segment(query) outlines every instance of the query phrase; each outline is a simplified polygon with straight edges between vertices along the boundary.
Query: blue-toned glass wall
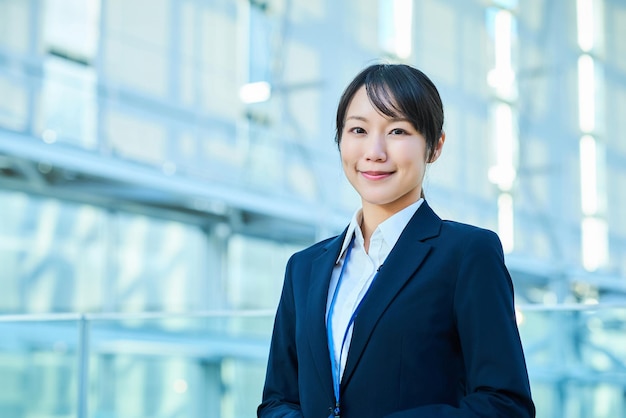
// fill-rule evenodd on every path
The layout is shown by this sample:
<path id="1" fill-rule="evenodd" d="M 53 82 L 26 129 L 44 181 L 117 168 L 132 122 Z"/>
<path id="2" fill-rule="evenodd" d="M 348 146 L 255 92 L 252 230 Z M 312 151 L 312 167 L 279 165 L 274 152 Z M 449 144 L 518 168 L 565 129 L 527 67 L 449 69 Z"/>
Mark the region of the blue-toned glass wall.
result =
<path id="1" fill-rule="evenodd" d="M 556 268 L 540 267 L 548 281 L 543 285 L 536 282 L 528 288 L 533 301 L 548 303 L 624 304 L 624 296 L 623 235 L 624 222 L 615 217 L 624 199 L 624 186 L 606 184 L 607 180 L 624 178 L 624 166 L 614 163 L 623 160 L 623 138 L 614 142 L 603 138 L 620 138 L 618 126 L 603 122 L 614 118 L 619 109 L 617 101 L 610 105 L 609 95 L 624 94 L 624 67 L 615 66 L 614 59 L 619 55 L 615 47 L 616 19 L 624 19 L 624 5 L 619 2 L 593 0 L 573 2 L 525 2 L 515 10 L 518 18 L 519 50 L 517 65 L 519 133 L 519 177 L 515 188 L 516 248 L 511 260 L 525 253 L 535 260 L 548 259 Z M 583 335 L 593 331 L 595 321 L 602 323 L 600 315 L 592 321 L 561 318 L 550 325 L 550 336 L 541 344 L 526 346 L 536 396 L 546 416 L 618 416 L 624 413 L 624 361 L 617 353 L 620 342 L 615 340 L 600 349 L 595 342 L 584 342 Z M 594 63 L 589 54 L 589 26 L 595 34 Z M 542 359 L 550 358 L 555 362 L 546 368 Z M 616 380 L 608 370 L 618 371 Z M 564 366 L 568 359 L 573 361 L 569 367 Z M 607 159 L 603 159 L 603 150 L 607 150 Z"/>
<path id="2" fill-rule="evenodd" d="M 603 63 L 605 96 L 598 96 L 597 117 L 606 121 L 605 131 L 594 133 L 606 145 L 608 252 L 607 262 L 592 274 L 583 269 L 578 103 L 577 15 L 575 2 L 434 0 L 415 2 L 400 0 L 300 1 L 162 0 L 149 2 L 18 0 L 0 2 L 0 185 L 2 189 L 2 277 L 1 309 L 4 313 L 186 311 L 275 308 L 286 257 L 297 248 L 341 229 L 357 201 L 341 174 L 332 129 L 333 111 L 342 87 L 363 66 L 375 59 L 404 60 L 425 70 L 439 86 L 447 109 L 447 144 L 442 158 L 428 171 L 428 200 L 442 215 L 496 229 L 504 237 L 520 303 L 623 302 L 626 225 L 618 216 L 626 201 L 625 151 L 620 116 L 626 109 L 622 35 L 626 14 L 621 2 L 607 0 L 596 10 L 606 24 L 594 26 L 604 39 L 603 51 L 593 58 Z M 264 365 L 241 355 L 201 356 L 206 347 L 245 348 L 245 338 L 228 345 L 218 338 L 184 338 L 173 348 L 163 340 L 176 339 L 161 322 L 146 325 L 124 319 L 108 333 L 93 327 L 88 416 L 250 416 L 258 400 Z M 623 415 L 624 374 L 605 375 L 593 354 L 562 364 L 563 353 L 583 350 L 577 323 L 565 315 L 544 315 L 539 323 L 529 313 L 523 327 L 540 417 Z M 1 362 L 11 378 L 0 400 L 1 416 L 72 414 L 77 386 L 71 355 L 73 344 L 29 339 L 20 333 Z M 495 52 L 503 40 L 489 20 L 499 9 L 510 22 L 508 50 L 517 96 L 513 99 L 494 90 L 488 75 L 498 62 Z M 495 102 L 508 108 L 505 133 L 518 142 L 518 156 L 495 153 L 494 127 L 501 121 Z M 613 334 L 593 333 L 601 349 L 624 362 Z M 233 320 L 221 329 L 250 335 L 269 326 Z M 512 184 L 488 171 L 503 161 L 516 170 Z M 35 364 L 48 385 L 38 385 L 27 364 Z M 578 405 L 582 386 L 593 402 Z M 594 408 L 608 398 L 611 408 Z M 130 351 L 118 342 L 135 342 Z"/>
<path id="3" fill-rule="evenodd" d="M 166 2 L 126 5 L 122 2 L 13 1 L 0 3 L 1 52 L 2 188 L 0 195 L 2 247 L 0 310 L 4 313 L 190 311 L 274 307 L 286 257 L 294 249 L 281 242 L 247 238 L 226 222 L 231 217 L 234 224 L 243 215 L 230 211 L 221 199 L 211 198 L 212 182 L 250 188 L 253 177 L 237 167 L 251 158 L 249 138 L 238 139 L 238 115 L 227 102 L 238 104 L 232 73 L 237 60 L 213 58 L 238 49 L 232 45 L 220 50 L 211 45 L 224 46 L 219 37 L 236 29 L 236 11 L 230 3 L 216 4 Z M 178 413 L 184 416 L 245 416 L 256 405 L 264 366 L 258 358 L 251 363 L 235 349 L 215 354 L 201 347 L 186 354 L 197 342 L 179 344 L 178 348 L 155 349 L 166 337 L 167 326 L 156 326 L 161 342 L 126 353 L 123 344 L 111 350 L 106 345 L 128 338 L 126 321 L 114 329 L 103 349 L 96 339 L 92 347 L 89 387 L 84 391 L 76 381 L 85 373 L 78 371 L 76 334 L 59 333 L 53 322 L 44 322 L 30 335 L 13 330 L 7 346 L 3 346 L 0 415 L 4 417 L 97 415 L 140 416 Z M 248 250 L 262 271 L 250 269 L 258 286 L 254 299 L 236 286 L 238 277 L 246 277 L 236 268 L 229 272 L 226 262 Z M 166 46 L 190 30 L 196 35 L 180 44 L 197 46 L 181 59 L 179 48 Z M 239 196 L 243 203 L 234 208 L 268 206 L 268 199 Z M 175 176 L 180 170 L 199 179 L 192 184 Z M 228 321 L 229 333 L 241 328 L 237 321 Z M 189 402 L 188 393 L 203 399 L 207 402 Z M 212 345 L 221 345 L 219 338 L 209 338 Z M 184 22 L 170 20 L 170 11 Z M 264 356 L 265 335 L 258 356 Z M 178 84 L 195 82 L 185 90 Z M 231 264 L 242 265 L 242 255 Z M 244 341 L 256 333 L 247 331 Z M 88 402 L 76 398 L 88 394 Z"/>

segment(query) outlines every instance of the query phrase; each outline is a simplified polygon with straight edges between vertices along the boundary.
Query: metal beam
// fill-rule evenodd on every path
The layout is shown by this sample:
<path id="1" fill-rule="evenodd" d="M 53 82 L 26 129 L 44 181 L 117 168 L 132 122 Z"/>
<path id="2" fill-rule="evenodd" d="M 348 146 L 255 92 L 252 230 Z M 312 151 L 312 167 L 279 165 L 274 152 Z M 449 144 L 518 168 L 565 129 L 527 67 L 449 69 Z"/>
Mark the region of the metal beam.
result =
<path id="1" fill-rule="evenodd" d="M 119 185 L 120 190 L 126 187 L 146 189 L 169 197 L 169 202 L 178 205 L 188 199 L 196 199 L 211 202 L 220 202 L 227 207 L 282 220 L 285 223 L 294 222 L 320 228 L 338 231 L 344 227 L 349 214 L 332 213 L 326 210 L 318 203 L 299 200 L 295 198 L 279 197 L 248 190 L 243 187 L 236 187 L 185 176 L 181 174 L 167 175 L 157 168 L 110 156 L 99 155 L 95 152 L 60 143 L 47 144 L 32 136 L 0 129 L 0 153 L 13 157 L 38 162 L 43 161 L 55 167 L 60 167 L 68 171 L 113 182 Z"/>

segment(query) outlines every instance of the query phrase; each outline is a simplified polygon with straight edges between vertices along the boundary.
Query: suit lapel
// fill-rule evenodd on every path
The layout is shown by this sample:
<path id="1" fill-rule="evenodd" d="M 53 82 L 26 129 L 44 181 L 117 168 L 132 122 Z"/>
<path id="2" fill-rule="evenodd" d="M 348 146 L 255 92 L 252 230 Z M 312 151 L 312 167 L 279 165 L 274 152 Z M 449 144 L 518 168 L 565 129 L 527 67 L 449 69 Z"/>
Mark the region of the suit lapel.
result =
<path id="1" fill-rule="evenodd" d="M 379 319 L 392 301 L 421 265 L 432 247 L 422 241 L 438 235 L 441 227 L 441 220 L 424 201 L 404 230 L 384 263 L 366 295 L 357 318 L 355 322 L 346 365 L 341 385 L 347 384 L 353 373 Z"/>
<path id="2" fill-rule="evenodd" d="M 306 323 L 310 328 L 310 336 L 309 341 L 313 359 L 322 382 L 327 389 L 328 395 L 332 401 L 334 398 L 329 350 L 328 349 L 325 319 L 328 292 L 331 275 L 341 248 L 345 235 L 347 231 L 345 229 L 342 234 L 329 242 L 325 247 L 321 255 L 312 261 L 311 272 L 311 283 L 307 300 L 307 312 Z"/>

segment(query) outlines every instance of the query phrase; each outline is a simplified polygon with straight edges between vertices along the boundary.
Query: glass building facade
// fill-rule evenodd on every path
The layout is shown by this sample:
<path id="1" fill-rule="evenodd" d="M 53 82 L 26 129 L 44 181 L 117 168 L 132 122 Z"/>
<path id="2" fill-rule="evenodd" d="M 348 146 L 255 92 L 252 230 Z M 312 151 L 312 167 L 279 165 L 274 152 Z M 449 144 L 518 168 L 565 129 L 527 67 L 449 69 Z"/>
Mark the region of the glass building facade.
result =
<path id="1" fill-rule="evenodd" d="M 288 255 L 318 240 L 342 231 L 359 201 L 342 174 L 333 131 L 334 112 L 343 87 L 361 68 L 373 62 L 407 62 L 425 71 L 440 89 L 446 112 L 446 144 L 441 158 L 428 171 L 425 190 L 430 204 L 442 216 L 498 231 L 515 286 L 519 322 L 539 418 L 613 418 L 626 416 L 626 140 L 626 3 L 620 0 L 43 0 L 0 0 L 0 417 L 7 418 L 252 417 L 260 400 L 272 322 Z"/>

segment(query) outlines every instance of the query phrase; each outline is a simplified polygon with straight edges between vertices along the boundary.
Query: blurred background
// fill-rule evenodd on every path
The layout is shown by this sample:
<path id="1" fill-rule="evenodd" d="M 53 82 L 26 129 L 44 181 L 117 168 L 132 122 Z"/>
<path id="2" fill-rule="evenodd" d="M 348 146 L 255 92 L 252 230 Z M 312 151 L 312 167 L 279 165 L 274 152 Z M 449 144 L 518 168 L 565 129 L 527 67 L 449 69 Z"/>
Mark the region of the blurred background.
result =
<path id="1" fill-rule="evenodd" d="M 0 416 L 4 418 L 239 418 L 253 417 L 261 396 L 272 321 L 282 283 L 285 263 L 292 252 L 341 231 L 360 202 L 343 177 L 333 135 L 334 112 L 342 89 L 360 69 L 374 62 L 406 62 L 425 71 L 439 88 L 445 104 L 447 141 L 442 157 L 429 170 L 425 185 L 429 203 L 441 216 L 494 229 L 501 238 L 515 286 L 518 317 L 539 418 L 617 418 L 626 416 L 626 44 L 626 1 L 615 0 L 0 0 Z"/>

